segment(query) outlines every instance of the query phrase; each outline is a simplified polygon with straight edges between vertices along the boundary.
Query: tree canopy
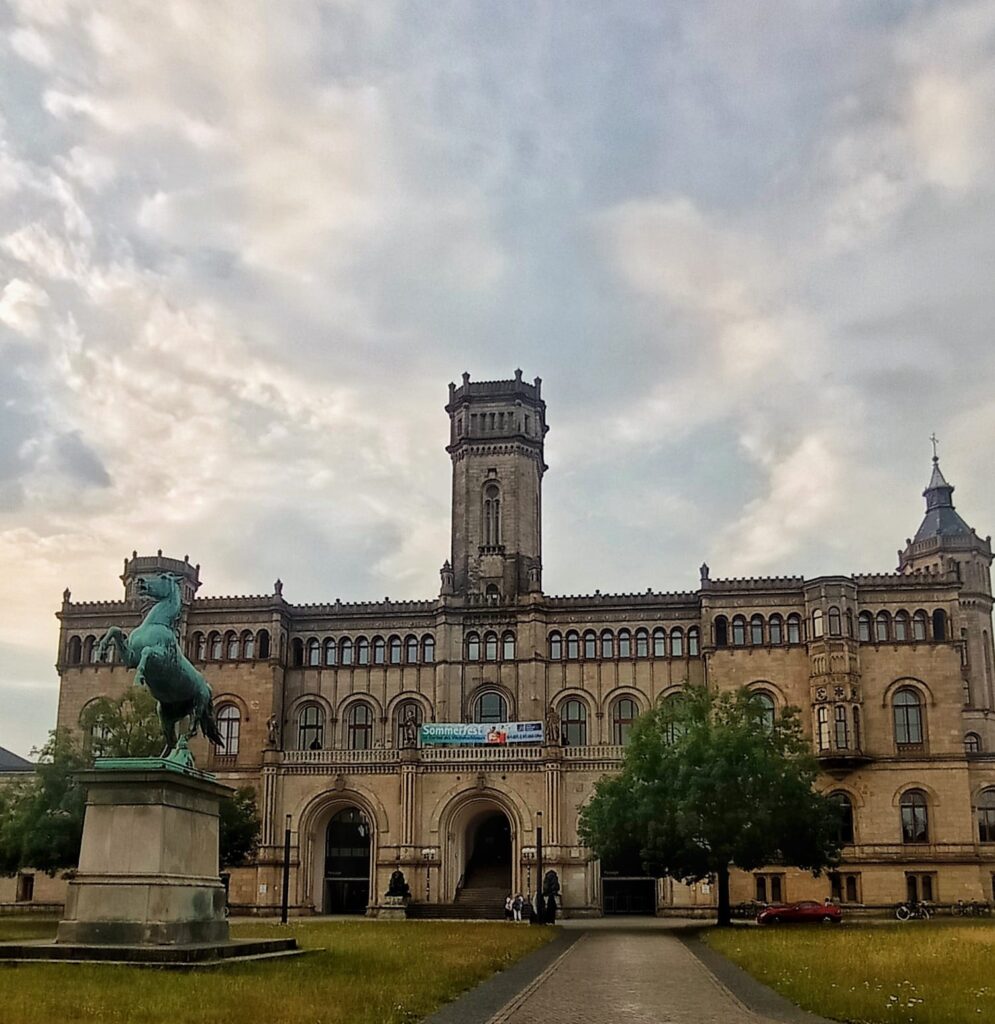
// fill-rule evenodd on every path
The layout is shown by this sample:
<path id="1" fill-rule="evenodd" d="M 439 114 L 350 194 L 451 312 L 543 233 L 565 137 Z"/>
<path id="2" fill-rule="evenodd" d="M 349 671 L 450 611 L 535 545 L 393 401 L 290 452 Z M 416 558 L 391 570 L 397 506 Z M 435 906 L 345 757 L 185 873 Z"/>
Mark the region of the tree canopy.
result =
<path id="1" fill-rule="evenodd" d="M 120 699 L 101 697 L 86 706 L 80 720 L 82 738 L 65 730 L 51 733 L 45 745 L 32 753 L 37 756 L 36 771 L 0 788 L 0 874 L 9 875 L 28 867 L 51 874 L 78 866 L 85 804 L 84 795 L 74 776 L 79 771 L 93 766 L 94 757 L 145 757 L 160 754 L 162 741 L 156 702 L 144 687 L 130 687 Z M 220 802 L 220 859 L 224 866 L 242 865 L 254 855 L 261 827 L 253 790 L 249 787 Z"/>
<path id="2" fill-rule="evenodd" d="M 584 840 L 603 859 L 625 860 L 637 855 L 645 871 L 657 877 L 668 875 L 689 882 L 717 876 L 720 924 L 730 922 L 729 871 L 731 864 L 746 871 L 773 864 L 793 865 L 816 872 L 837 862 L 839 853 L 839 811 L 833 802 L 812 789 L 819 770 L 801 726 L 797 709 L 788 707 L 770 721 L 762 705 L 745 689 L 717 695 L 701 687 L 689 687 L 639 718 L 632 731 L 620 775 L 599 780 L 592 800 L 582 812 L 579 830 Z"/>

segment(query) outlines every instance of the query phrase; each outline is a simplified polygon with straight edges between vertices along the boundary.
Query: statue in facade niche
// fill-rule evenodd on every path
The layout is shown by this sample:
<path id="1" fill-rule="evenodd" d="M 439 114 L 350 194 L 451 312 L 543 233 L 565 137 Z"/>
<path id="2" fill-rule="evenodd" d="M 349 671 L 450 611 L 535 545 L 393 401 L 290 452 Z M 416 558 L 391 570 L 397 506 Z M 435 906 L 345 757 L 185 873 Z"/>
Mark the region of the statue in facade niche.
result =
<path id="1" fill-rule="evenodd" d="M 211 687 L 180 649 L 176 629 L 181 613 L 181 594 L 177 575 L 164 573 L 138 579 L 136 588 L 139 596 L 152 598 L 154 603 L 141 622 L 129 635 L 117 626 L 111 627 L 100 640 L 96 650 L 97 661 L 102 661 L 112 643 L 116 646 L 121 662 L 135 671 L 135 685 L 146 685 L 157 702 L 164 743 L 163 757 L 175 750 L 182 755 L 176 759 L 189 764 L 193 759 L 186 750 L 187 740 L 196 736 L 199 728 L 214 745 L 224 747 L 224 742 L 214 718 Z M 183 719 L 189 719 L 189 729 L 177 739 L 176 725 Z"/>
<path id="2" fill-rule="evenodd" d="M 279 722 L 278 718 L 275 714 L 271 714 L 267 721 L 267 747 L 270 749 L 276 749 L 279 745 Z"/>
<path id="3" fill-rule="evenodd" d="M 545 742 L 549 745 L 558 745 L 561 741 L 561 732 L 560 717 L 553 705 L 551 703 L 547 709 L 545 723 Z"/>
<path id="4" fill-rule="evenodd" d="M 401 733 L 402 747 L 406 749 L 412 749 L 417 747 L 418 743 L 419 724 L 418 723 L 416 710 L 413 705 L 408 705 L 405 709 L 404 716 L 401 723 Z"/>

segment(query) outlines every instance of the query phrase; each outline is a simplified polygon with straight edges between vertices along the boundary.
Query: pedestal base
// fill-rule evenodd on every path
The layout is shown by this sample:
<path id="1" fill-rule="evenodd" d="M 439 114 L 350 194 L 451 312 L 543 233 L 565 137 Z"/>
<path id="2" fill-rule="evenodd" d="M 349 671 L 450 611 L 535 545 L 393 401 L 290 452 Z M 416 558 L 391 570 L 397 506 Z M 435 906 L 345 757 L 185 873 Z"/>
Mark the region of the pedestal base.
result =
<path id="1" fill-rule="evenodd" d="M 96 769 L 80 773 L 79 782 L 87 788 L 87 799 L 79 868 L 67 891 L 65 917 L 58 926 L 57 944 L 176 946 L 203 943 L 227 943 L 229 935 L 225 909 L 225 890 L 218 873 L 218 802 L 231 792 L 209 775 L 160 759 L 123 759 L 97 763 Z"/>

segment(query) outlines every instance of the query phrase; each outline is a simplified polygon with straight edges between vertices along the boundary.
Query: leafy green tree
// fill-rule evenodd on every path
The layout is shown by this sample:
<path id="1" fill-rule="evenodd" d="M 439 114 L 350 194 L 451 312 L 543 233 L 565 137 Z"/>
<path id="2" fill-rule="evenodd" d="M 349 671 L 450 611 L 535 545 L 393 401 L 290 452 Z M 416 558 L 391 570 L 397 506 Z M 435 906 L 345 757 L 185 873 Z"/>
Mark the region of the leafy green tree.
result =
<path id="1" fill-rule="evenodd" d="M 645 870 L 657 877 L 668 875 L 689 882 L 717 876 L 719 925 L 730 923 L 729 872 L 731 865 L 749 871 L 771 864 L 792 865 L 817 872 L 838 862 L 839 811 L 833 803 L 812 789 L 819 769 L 800 725 L 797 708 L 785 708 L 771 724 L 747 690 L 716 695 L 700 687 L 687 687 L 679 697 L 665 701 L 638 719 L 628 742 L 621 774 L 600 780 L 591 801 L 581 814 L 580 829 L 584 841 L 604 859 L 626 859 L 636 852 Z"/>
<path id="2" fill-rule="evenodd" d="M 220 831 L 219 838 L 221 867 L 234 867 L 244 865 L 254 857 L 257 849 L 261 831 L 261 821 L 258 811 L 255 791 L 250 785 L 236 790 L 232 797 L 223 799 L 220 805 Z"/>
<path id="3" fill-rule="evenodd" d="M 26 779 L 6 788 L 0 796 L 0 873 L 12 874 L 27 866 L 51 873 L 78 865 L 85 802 L 82 790 L 76 783 L 75 773 L 92 765 L 94 756 L 137 757 L 157 754 L 162 746 L 155 699 L 144 688 L 131 686 L 121 698 L 99 698 L 87 706 L 81 717 L 82 742 L 75 734 L 64 731 L 51 733 L 45 745 L 32 753 L 37 757 L 36 770 Z"/>

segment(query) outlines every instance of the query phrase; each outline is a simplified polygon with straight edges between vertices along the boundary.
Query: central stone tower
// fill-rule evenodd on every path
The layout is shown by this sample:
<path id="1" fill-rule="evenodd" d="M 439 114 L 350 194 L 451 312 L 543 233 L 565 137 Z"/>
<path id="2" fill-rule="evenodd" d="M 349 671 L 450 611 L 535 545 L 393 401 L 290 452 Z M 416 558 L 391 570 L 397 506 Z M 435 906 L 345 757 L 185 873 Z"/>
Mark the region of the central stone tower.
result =
<path id="1" fill-rule="evenodd" d="M 524 383 L 521 370 L 516 370 L 514 380 L 471 382 L 468 372 L 463 374 L 461 386 L 450 383 L 447 410 L 451 423 L 449 451 L 453 464 L 452 531 L 452 565 L 443 569 L 443 593 L 454 593 L 472 603 L 497 605 L 514 602 L 522 595 L 541 591 L 541 482 L 544 473 L 545 405 L 541 398 L 541 378 Z"/>

